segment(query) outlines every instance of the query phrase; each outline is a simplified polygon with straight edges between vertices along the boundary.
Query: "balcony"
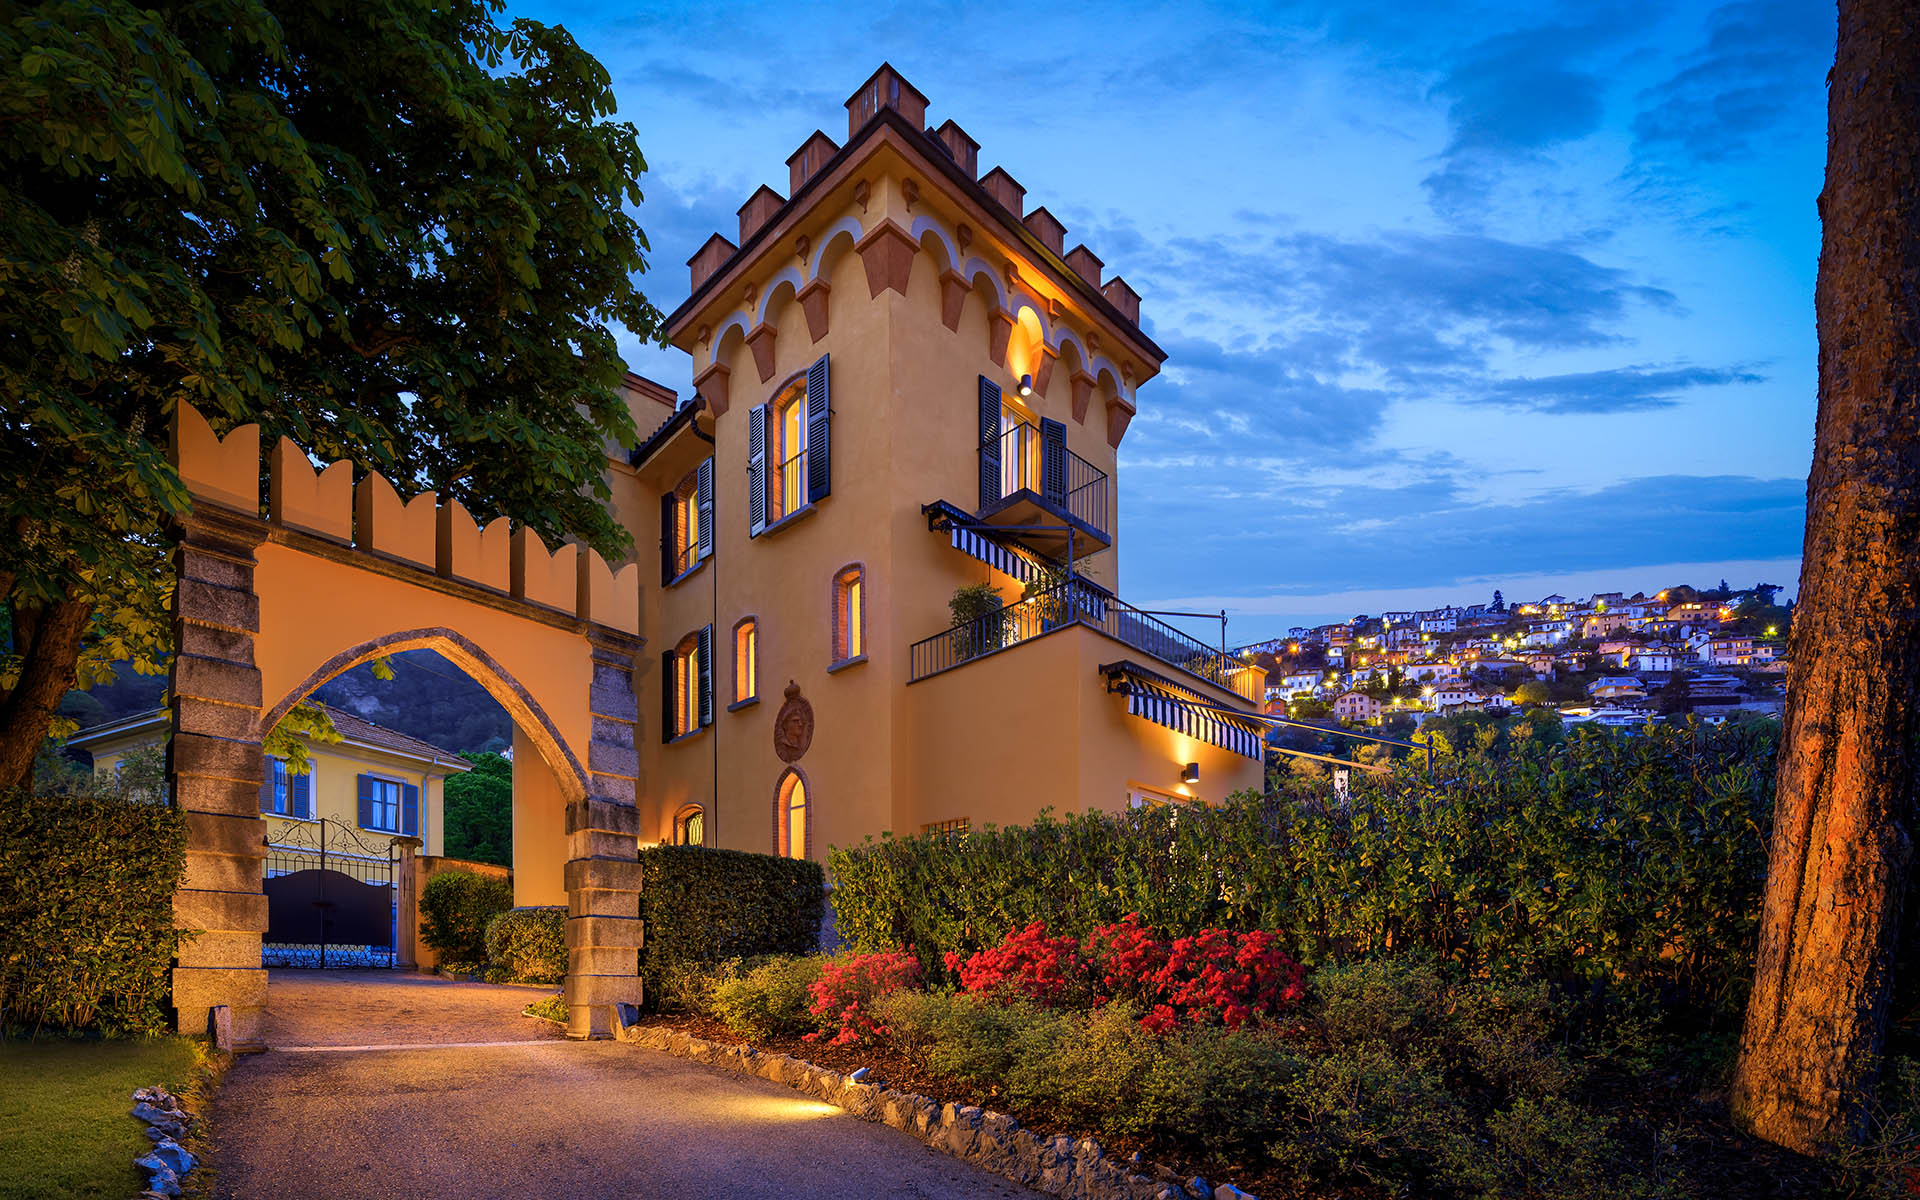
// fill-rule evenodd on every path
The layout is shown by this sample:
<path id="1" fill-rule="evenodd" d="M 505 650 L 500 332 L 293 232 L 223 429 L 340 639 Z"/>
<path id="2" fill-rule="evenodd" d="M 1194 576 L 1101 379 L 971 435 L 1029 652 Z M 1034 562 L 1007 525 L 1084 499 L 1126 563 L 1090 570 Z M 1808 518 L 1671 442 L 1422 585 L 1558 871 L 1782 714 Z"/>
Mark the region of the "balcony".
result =
<path id="1" fill-rule="evenodd" d="M 987 525 L 1019 527 L 1019 540 L 1045 556 L 1062 560 L 1106 549 L 1112 544 L 1112 491 L 1108 475 L 1065 447 L 1065 426 L 1049 421 L 1038 425 L 1022 420 L 984 441 L 979 448 L 980 505 L 975 515 Z"/>
<path id="2" fill-rule="evenodd" d="M 1256 704 L 1263 695 L 1264 673 L 1257 666 L 1205 643 L 1165 622 L 1151 612 L 1128 605 L 1101 588 L 1075 575 L 1061 584 L 914 643 L 910 648 L 910 684 L 1074 624 L 1084 625 L 1142 653 Z"/>

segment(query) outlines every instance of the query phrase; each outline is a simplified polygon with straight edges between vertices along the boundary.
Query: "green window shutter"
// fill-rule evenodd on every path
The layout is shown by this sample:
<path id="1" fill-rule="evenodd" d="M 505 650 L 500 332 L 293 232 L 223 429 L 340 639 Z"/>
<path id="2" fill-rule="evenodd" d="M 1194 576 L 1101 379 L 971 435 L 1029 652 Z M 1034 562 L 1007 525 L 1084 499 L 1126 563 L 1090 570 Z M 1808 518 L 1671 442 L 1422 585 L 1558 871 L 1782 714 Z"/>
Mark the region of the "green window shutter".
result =
<path id="1" fill-rule="evenodd" d="M 403 808 L 401 831 L 405 836 L 419 837 L 419 822 L 420 790 L 418 786 L 411 784 L 401 784 Z"/>
<path id="2" fill-rule="evenodd" d="M 357 802 L 357 824 L 362 828 L 373 828 L 373 801 L 375 782 L 372 776 L 360 773 L 356 778 Z"/>
<path id="3" fill-rule="evenodd" d="M 1002 405 L 1002 394 L 999 386 L 984 376 L 980 376 L 978 391 L 978 420 L 980 437 L 978 470 L 980 507 L 984 509 L 1001 500 L 1001 461 L 1000 428 Z"/>
<path id="4" fill-rule="evenodd" d="M 815 503 L 830 494 L 831 469 L 830 458 L 830 427 L 831 411 L 829 387 L 829 355 L 823 355 L 809 370 L 807 378 L 807 500 Z"/>
<path id="5" fill-rule="evenodd" d="M 1067 463 L 1066 428 L 1063 423 L 1043 417 L 1040 422 L 1042 459 L 1042 492 L 1044 501 L 1057 509 L 1065 507 L 1067 492 Z"/>
<path id="6" fill-rule="evenodd" d="M 698 691 L 699 725 L 704 726 L 711 725 L 714 716 L 712 659 L 713 655 L 712 637 L 713 629 L 711 623 L 699 630 L 697 655 L 698 661 Z"/>
<path id="7" fill-rule="evenodd" d="M 661 495 L 661 582 L 663 587 L 672 581 L 676 573 L 676 524 L 675 497 L 669 492 Z"/>
<path id="8" fill-rule="evenodd" d="M 311 790 L 312 770 L 310 766 L 309 773 L 288 777 L 289 809 L 291 815 L 299 819 L 311 819 Z"/>
<path id="9" fill-rule="evenodd" d="M 714 494 L 713 460 L 710 456 L 699 464 L 697 476 L 696 497 L 698 517 L 698 559 L 703 560 L 711 556 L 714 550 L 714 528 L 713 524 Z"/>
<path id="10" fill-rule="evenodd" d="M 675 697 L 674 692 L 675 654 L 670 650 L 662 653 L 662 743 L 671 742 L 675 735 Z"/>
<path id="11" fill-rule="evenodd" d="M 259 790 L 259 811 L 264 814 L 276 813 L 276 769 L 280 764 L 280 760 L 269 757 L 264 762 L 263 782 Z M 119 768 L 116 763 L 116 773 Z"/>
<path id="12" fill-rule="evenodd" d="M 764 531 L 766 523 L 766 497 L 767 404 L 753 406 L 749 413 L 748 434 L 748 511 L 751 537 Z"/>

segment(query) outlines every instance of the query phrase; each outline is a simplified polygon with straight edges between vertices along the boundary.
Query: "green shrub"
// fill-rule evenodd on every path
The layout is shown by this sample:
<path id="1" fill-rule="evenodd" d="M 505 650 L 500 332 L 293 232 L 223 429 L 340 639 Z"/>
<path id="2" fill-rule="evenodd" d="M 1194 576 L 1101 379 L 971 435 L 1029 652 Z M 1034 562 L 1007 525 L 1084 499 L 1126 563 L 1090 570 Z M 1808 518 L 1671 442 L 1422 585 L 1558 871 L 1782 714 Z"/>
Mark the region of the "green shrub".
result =
<path id="1" fill-rule="evenodd" d="M 672 988 L 672 979 L 689 964 L 717 964 L 728 959 L 812 953 L 816 949 L 824 905 L 824 875 L 819 864 L 810 861 L 712 848 L 662 845 L 641 850 L 642 880 L 641 905 L 646 931 L 641 970 L 650 997 Z"/>
<path id="2" fill-rule="evenodd" d="M 809 1010 L 811 985 L 821 977 L 823 959 L 818 955 L 772 957 L 744 964 L 738 971 L 724 975 L 712 984 L 706 1003 L 707 1012 L 738 1035 L 758 1039 L 809 1032 L 819 1027 Z"/>
<path id="3" fill-rule="evenodd" d="M 565 937 L 568 909 L 563 906 L 524 906 L 510 909 L 495 916 L 487 923 L 485 935 L 486 957 L 492 965 L 505 971 L 508 980 L 532 983 L 559 983 L 565 978 L 569 963 Z"/>
<path id="4" fill-rule="evenodd" d="M 1633 737 L 1582 729 L 1562 742 L 1518 734 L 1500 754 L 1479 746 L 1440 756 L 1430 780 L 1421 759 L 1400 761 L 1389 776 L 1355 776 L 1350 804 L 1337 804 L 1324 778 L 1277 777 L 1271 796 L 1244 795 L 1216 808 L 1192 805 L 1040 818 L 1029 826 L 979 830 L 966 837 L 889 838 L 830 853 L 837 931 L 849 944 L 864 951 L 911 945 L 936 980 L 946 952 L 969 955 L 1040 919 L 1055 934 L 1076 937 L 1137 911 L 1147 925 L 1178 937 L 1210 927 L 1285 930 L 1309 965 L 1336 964 L 1391 950 L 1421 949 L 1474 973 L 1507 979 L 1576 979 L 1679 998 L 1708 1013 L 1737 1013 L 1748 980 L 1765 859 L 1775 734 L 1764 726 L 1731 723 L 1718 729 L 1668 725 Z"/>
<path id="5" fill-rule="evenodd" d="M 888 1039 L 932 1072 L 991 1094 L 998 1094 L 1017 1063 L 1017 1043 L 1039 1036 L 1026 1032 L 1037 1026 L 1057 1024 L 1064 1016 L 1023 1003 L 1002 1006 L 979 994 L 940 992 L 902 991 L 877 999 L 873 1010 L 877 1021 L 889 1031 Z"/>
<path id="6" fill-rule="evenodd" d="M 421 932 L 424 943 L 435 951 L 443 963 L 484 963 L 487 959 L 487 926 L 492 919 L 512 906 L 511 887 L 506 880 L 458 870 L 439 873 L 427 879 L 420 898 Z"/>
<path id="7" fill-rule="evenodd" d="M 1180 1156 L 1294 1173 L 1303 1189 L 1366 1181 L 1401 1195 L 1553 1198 L 1636 1196 L 1640 1182 L 1613 1167 L 1608 1122 L 1578 1104 L 1581 1073 L 1559 1046 L 1560 1014 L 1543 989 L 1466 980 L 1427 959 L 1412 956 L 1327 968 L 1317 979 L 1325 986 L 1283 1024 L 1240 1030 L 1191 1026 L 1162 1037 L 1140 1027 L 1138 1011 L 1121 1002 L 1085 1012 L 993 1003 L 978 995 L 937 991 L 895 993 L 874 1006 L 893 1046 L 933 1073 L 974 1091 L 982 1099 L 1043 1112 L 1069 1126 L 1141 1141 Z"/>
<path id="8" fill-rule="evenodd" d="M 185 868 L 186 824 L 178 809 L 111 795 L 71 794 L 41 795 L 12 791 L 0 794 L 0 1027 L 135 1034 L 160 1033 L 167 1025 L 171 962 L 181 938 L 174 925 L 173 898 Z"/>
<path id="9" fill-rule="evenodd" d="M 717 985 L 739 968 L 738 960 L 715 964 L 685 961 L 666 964 L 647 979 L 647 1003 L 660 1010 L 686 1012 L 712 1016 L 712 994 Z"/>
<path id="10" fill-rule="evenodd" d="M 569 1018 L 569 1010 L 562 996 L 555 995 L 542 998 L 527 1005 L 522 1011 L 524 1015 L 540 1018 L 565 1024 Z"/>

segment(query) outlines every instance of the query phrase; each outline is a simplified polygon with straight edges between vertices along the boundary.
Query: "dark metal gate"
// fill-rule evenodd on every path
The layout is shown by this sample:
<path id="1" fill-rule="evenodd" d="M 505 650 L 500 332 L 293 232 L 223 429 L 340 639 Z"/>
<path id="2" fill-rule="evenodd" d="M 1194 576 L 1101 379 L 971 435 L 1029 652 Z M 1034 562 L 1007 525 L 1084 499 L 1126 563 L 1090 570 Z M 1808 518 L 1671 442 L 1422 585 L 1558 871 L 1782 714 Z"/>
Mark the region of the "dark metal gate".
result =
<path id="1" fill-rule="evenodd" d="M 390 967 L 395 966 L 398 839 L 368 834 L 340 822 L 324 819 L 292 825 L 267 846 L 263 883 L 268 902 L 268 927 L 263 940 L 262 965 L 302 967 Z"/>

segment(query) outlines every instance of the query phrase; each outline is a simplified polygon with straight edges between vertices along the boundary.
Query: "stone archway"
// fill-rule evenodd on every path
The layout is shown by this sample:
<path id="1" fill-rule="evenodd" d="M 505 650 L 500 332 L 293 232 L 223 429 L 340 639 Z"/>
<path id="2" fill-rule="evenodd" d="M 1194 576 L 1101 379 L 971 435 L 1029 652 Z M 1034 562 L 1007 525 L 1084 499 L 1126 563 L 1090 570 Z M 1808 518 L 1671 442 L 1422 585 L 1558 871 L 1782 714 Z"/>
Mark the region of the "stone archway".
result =
<path id="1" fill-rule="evenodd" d="M 500 700 L 554 779 L 560 802 L 528 843 L 555 860 L 569 910 L 566 994 L 573 1037 L 604 1036 L 614 1028 L 618 1005 L 639 1003 L 638 759 L 634 741 L 633 667 L 643 643 L 638 634 L 638 566 L 615 572 L 590 550 L 568 545 L 549 552 L 537 536 L 498 522 L 482 531 L 458 504 L 424 495 L 403 503 L 378 474 L 352 484 L 347 463 L 315 472 L 303 452 L 284 439 L 272 456 L 266 513 L 260 503 L 261 460 L 257 426 L 244 426 L 218 438 L 197 411 L 182 404 L 176 415 L 171 457 L 194 502 L 179 528 L 169 781 L 190 829 L 186 874 L 175 901 L 177 923 L 198 933 L 180 948 L 172 982 L 179 1029 L 198 1032 L 223 1009 L 236 1045 L 256 1044 L 268 985 L 259 954 L 267 914 L 260 873 L 265 841 L 257 803 L 264 767 L 262 740 L 287 708 L 334 674 L 380 654 L 427 645 L 447 655 Z"/>

